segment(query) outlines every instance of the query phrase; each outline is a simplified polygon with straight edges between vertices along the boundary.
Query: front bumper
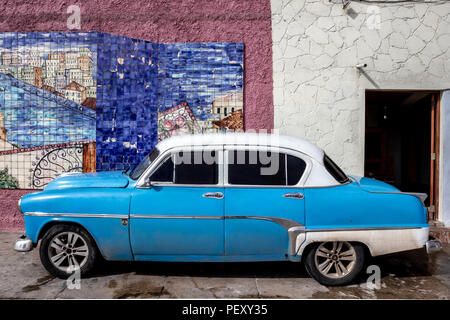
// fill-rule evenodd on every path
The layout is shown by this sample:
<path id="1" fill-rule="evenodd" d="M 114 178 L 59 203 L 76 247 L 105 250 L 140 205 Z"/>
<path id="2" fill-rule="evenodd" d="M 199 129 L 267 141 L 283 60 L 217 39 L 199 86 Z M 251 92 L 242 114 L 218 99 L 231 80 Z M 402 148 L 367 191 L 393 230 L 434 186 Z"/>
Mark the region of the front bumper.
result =
<path id="1" fill-rule="evenodd" d="M 429 254 L 440 251 L 442 248 L 442 244 L 439 239 L 430 238 L 425 244 L 426 250 L 428 254 Z"/>
<path id="2" fill-rule="evenodd" d="M 30 251 L 33 249 L 34 245 L 31 239 L 24 235 L 23 235 L 18 239 L 16 240 L 14 246 L 14 250 L 21 252 L 25 252 Z"/>

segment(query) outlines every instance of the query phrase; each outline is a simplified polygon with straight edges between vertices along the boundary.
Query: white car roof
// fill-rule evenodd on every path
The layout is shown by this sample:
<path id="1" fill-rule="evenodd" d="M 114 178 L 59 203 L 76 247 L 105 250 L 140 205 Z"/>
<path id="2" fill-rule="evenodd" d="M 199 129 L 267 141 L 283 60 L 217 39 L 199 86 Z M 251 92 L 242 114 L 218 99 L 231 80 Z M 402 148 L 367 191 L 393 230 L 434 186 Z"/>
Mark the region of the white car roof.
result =
<path id="1" fill-rule="evenodd" d="M 323 162 L 324 151 L 315 145 L 305 140 L 288 136 L 272 134 L 248 133 L 209 133 L 207 134 L 181 135 L 168 138 L 158 143 L 157 148 L 162 152 L 171 148 L 187 146 L 200 146 L 223 145 L 227 146 L 238 145 L 243 145 L 272 146 L 292 149 L 303 153 L 314 159 L 322 164 Z"/>

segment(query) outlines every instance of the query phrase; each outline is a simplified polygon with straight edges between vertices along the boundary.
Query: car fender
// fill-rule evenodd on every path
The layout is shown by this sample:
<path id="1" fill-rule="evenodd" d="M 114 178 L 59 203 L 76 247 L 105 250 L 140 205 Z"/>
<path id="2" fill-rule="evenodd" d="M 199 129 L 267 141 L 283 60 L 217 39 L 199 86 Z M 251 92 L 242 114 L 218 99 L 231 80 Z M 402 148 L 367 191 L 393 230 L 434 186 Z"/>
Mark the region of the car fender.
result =
<path id="1" fill-rule="evenodd" d="M 390 253 L 398 252 L 422 248 L 428 239 L 429 227 L 419 227 L 390 228 L 372 228 L 366 229 L 362 228 L 358 229 L 336 230 L 310 230 L 305 232 L 304 241 L 297 241 L 297 255 L 301 255 L 307 246 L 312 243 L 317 242 L 342 241 L 357 242 L 364 244 L 368 249 L 370 253 L 373 257 Z"/>

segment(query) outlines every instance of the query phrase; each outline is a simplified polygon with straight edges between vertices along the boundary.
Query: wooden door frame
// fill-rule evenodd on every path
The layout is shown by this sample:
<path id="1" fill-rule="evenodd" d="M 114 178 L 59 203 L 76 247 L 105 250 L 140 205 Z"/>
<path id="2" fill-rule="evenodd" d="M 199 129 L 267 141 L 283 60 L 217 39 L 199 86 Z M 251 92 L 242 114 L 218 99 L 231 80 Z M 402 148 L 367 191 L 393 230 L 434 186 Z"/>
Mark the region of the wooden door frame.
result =
<path id="1" fill-rule="evenodd" d="M 437 221 L 439 217 L 439 181 L 440 149 L 440 108 L 441 92 L 437 92 L 432 94 L 431 117 L 431 146 L 430 169 L 430 206 L 428 212 L 428 221 Z"/>

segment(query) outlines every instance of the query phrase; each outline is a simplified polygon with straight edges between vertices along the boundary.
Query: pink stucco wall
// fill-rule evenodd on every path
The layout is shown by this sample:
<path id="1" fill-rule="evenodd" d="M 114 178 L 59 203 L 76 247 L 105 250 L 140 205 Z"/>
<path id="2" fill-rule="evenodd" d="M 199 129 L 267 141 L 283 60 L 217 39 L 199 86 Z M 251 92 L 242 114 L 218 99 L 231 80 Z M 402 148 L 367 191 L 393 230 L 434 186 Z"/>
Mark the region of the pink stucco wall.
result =
<path id="1" fill-rule="evenodd" d="M 68 31 L 66 24 L 67 16 L 67 6 L 75 4 L 81 8 L 81 30 L 94 30 L 152 41 L 167 42 L 245 42 L 245 128 L 264 128 L 269 129 L 273 127 L 272 77 L 271 22 L 270 0 L 140 0 L 130 1 L 126 0 L 106 1 L 70 1 L 56 0 L 52 1 L 32 0 L 24 0 L 19 2 L 0 0 L 0 32 L 9 31 Z"/>
<path id="2" fill-rule="evenodd" d="M 17 204 L 19 199 L 24 195 L 28 193 L 33 192 L 33 190 L 0 190 L 0 230 L 24 230 L 24 222 L 23 215 L 19 212 Z"/>
<path id="3" fill-rule="evenodd" d="M 78 5 L 81 9 L 81 30 L 89 31 L 94 30 L 158 42 L 245 42 L 245 56 L 244 117 L 245 129 L 273 129 L 272 66 L 270 0 L 145 0 L 73 1 L 56 0 L 52 1 L 34 0 L 24 0 L 19 2 L 0 0 L 0 32 L 61 31 L 68 31 L 66 21 L 68 16 L 67 9 L 69 5 Z M 25 191 L 0 190 L 0 229 L 19 229 L 23 227 L 23 221 L 17 210 L 17 200 Z"/>

